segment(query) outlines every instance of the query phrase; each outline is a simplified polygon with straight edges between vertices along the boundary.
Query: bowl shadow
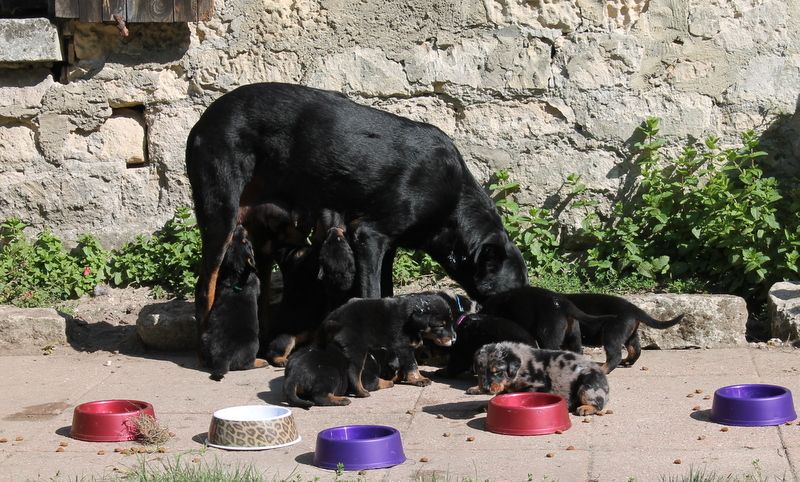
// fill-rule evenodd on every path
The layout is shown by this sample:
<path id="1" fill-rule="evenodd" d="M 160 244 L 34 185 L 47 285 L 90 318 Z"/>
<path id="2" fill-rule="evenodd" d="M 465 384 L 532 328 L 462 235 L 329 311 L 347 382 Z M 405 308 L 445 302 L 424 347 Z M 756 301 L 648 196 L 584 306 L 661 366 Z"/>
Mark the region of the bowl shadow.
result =
<path id="1" fill-rule="evenodd" d="M 706 409 L 702 410 L 695 411 L 690 414 L 690 417 L 695 420 L 705 422 L 714 423 L 710 417 L 711 409 Z"/>
<path id="2" fill-rule="evenodd" d="M 454 420 L 463 420 L 472 419 L 478 415 L 485 413 L 485 409 L 488 405 L 488 400 L 476 400 L 472 401 L 453 402 L 434 405 L 429 405 L 422 408 L 422 412 L 431 414 Z"/>

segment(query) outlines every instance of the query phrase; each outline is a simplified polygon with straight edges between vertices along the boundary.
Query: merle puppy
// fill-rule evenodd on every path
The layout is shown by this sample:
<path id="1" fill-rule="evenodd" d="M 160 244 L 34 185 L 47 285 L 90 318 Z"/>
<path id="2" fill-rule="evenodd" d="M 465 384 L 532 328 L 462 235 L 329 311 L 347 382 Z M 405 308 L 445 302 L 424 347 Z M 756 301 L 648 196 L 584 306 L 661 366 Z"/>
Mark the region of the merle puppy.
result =
<path id="1" fill-rule="evenodd" d="M 670 320 L 660 321 L 655 319 L 634 304 L 621 297 L 604 294 L 588 294 L 566 294 L 568 299 L 584 312 L 594 315 L 616 315 L 614 319 L 600 323 L 580 321 L 580 331 L 583 344 L 590 346 L 603 346 L 606 354 L 606 361 L 603 367 L 608 374 L 619 365 L 630 366 L 641 356 L 641 347 L 638 331 L 640 323 L 656 329 L 665 329 L 680 323 L 684 315 L 682 314 Z M 626 348 L 627 356 L 623 361 L 621 354 L 620 346 Z"/>
<path id="2" fill-rule="evenodd" d="M 214 305 L 215 285 L 226 242 L 243 210 L 266 203 L 282 204 L 300 212 L 317 212 L 325 208 L 345 214 L 348 224 L 354 226 L 350 235 L 357 265 L 356 296 L 372 298 L 392 295 L 392 264 L 397 247 L 425 250 L 478 302 L 490 295 L 527 284 L 526 266 L 519 250 L 510 240 L 494 204 L 470 172 L 451 139 L 434 126 L 355 103 L 339 93 L 297 85 L 277 83 L 260 83 L 240 87 L 213 101 L 193 127 L 187 139 L 186 166 L 202 241 L 202 263 L 196 298 L 198 320 Z"/>
<path id="3" fill-rule="evenodd" d="M 515 322 L 496 316 L 484 314 L 469 314 L 458 319 L 456 325 L 457 340 L 450 349 L 448 361 L 446 367 L 436 373 L 450 377 L 455 377 L 468 370 L 472 367 L 475 352 L 486 344 L 507 341 L 518 342 L 535 345 L 535 340 L 528 331 Z"/>
<path id="4" fill-rule="evenodd" d="M 256 272 L 252 244 L 248 241 L 246 230 L 240 225 L 234 231 L 222 264 L 217 282 L 218 297 L 209 315 L 207 329 L 201 336 L 201 354 L 205 362 L 211 369 L 211 379 L 219 381 L 230 370 L 240 370 L 263 367 L 267 362 L 256 358 L 259 345 L 257 303 L 260 283 Z"/>
<path id="5" fill-rule="evenodd" d="M 570 411 L 578 415 L 590 415 L 601 411 L 608 402 L 609 386 L 605 373 L 599 365 L 586 356 L 564 351 L 538 349 L 522 343 L 502 342 L 483 346 L 474 356 L 474 369 L 478 377 L 478 385 L 467 390 L 469 394 L 487 393 L 494 394 L 510 392 L 545 392 L 557 394 L 566 400 Z"/>
<path id="6" fill-rule="evenodd" d="M 348 406 L 351 402 L 345 395 L 353 390 L 348 381 L 347 372 L 349 361 L 339 349 L 330 344 L 326 349 L 311 345 L 300 349 L 290 355 L 286 367 L 283 389 L 288 403 L 296 407 L 308 408 L 315 405 L 322 406 Z M 392 372 L 388 377 L 392 378 L 397 368 L 397 359 L 387 360 L 385 349 L 375 352 L 370 352 L 366 358 L 361 380 L 365 390 L 372 391 L 393 387 L 393 380 L 380 378 L 383 373 Z"/>
<path id="7" fill-rule="evenodd" d="M 616 319 L 614 315 L 595 316 L 586 313 L 576 307 L 565 295 L 539 287 L 525 286 L 492 296 L 481 303 L 481 313 L 503 317 L 517 323 L 530 333 L 541 348 L 558 350 L 563 348 L 578 353 L 582 353 L 582 348 L 579 321 L 600 323 Z"/>
<path id="8" fill-rule="evenodd" d="M 362 373 L 366 358 L 370 351 L 386 348 L 397 358 L 399 368 L 398 381 L 420 386 L 428 385 L 432 382 L 420 374 L 413 350 L 421 344 L 425 337 L 442 346 L 450 346 L 455 339 L 454 316 L 449 295 L 440 292 L 413 294 L 377 299 L 353 299 L 332 312 L 323 323 L 321 333 L 325 344 L 333 345 L 341 350 L 349 361 L 348 379 L 357 397 L 366 397 L 370 395 L 362 383 Z"/>

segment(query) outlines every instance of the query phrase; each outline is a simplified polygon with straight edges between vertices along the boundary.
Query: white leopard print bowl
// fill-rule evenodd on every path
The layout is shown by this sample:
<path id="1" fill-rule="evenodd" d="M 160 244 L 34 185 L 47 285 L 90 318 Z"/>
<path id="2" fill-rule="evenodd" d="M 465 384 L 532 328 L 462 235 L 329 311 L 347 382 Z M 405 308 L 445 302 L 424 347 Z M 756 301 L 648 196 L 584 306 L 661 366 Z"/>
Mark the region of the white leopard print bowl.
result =
<path id="1" fill-rule="evenodd" d="M 284 407 L 267 405 L 251 405 L 230 407 L 218 410 L 213 414 L 208 433 L 207 444 L 213 447 L 231 450 L 259 450 L 283 447 L 297 443 L 302 439 L 297 430 L 294 418 L 290 409 Z"/>

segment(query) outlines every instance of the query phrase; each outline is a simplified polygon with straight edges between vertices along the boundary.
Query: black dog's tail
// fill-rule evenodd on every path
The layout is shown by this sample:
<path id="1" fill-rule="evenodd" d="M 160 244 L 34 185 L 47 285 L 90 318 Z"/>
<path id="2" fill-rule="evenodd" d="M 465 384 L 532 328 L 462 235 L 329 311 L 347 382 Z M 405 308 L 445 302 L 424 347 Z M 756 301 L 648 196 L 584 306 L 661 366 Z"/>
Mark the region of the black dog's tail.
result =
<path id="1" fill-rule="evenodd" d="M 659 329 L 665 329 L 673 326 L 681 322 L 684 318 L 684 314 L 681 314 L 672 319 L 663 321 L 659 320 L 653 318 L 645 312 L 637 307 L 635 311 L 636 319 L 639 321 L 652 328 Z"/>
<path id="2" fill-rule="evenodd" d="M 297 383 L 291 380 L 287 380 L 284 388 L 284 392 L 286 396 L 287 400 L 290 405 L 307 409 L 314 406 L 314 402 L 300 398 L 297 394 Z"/>

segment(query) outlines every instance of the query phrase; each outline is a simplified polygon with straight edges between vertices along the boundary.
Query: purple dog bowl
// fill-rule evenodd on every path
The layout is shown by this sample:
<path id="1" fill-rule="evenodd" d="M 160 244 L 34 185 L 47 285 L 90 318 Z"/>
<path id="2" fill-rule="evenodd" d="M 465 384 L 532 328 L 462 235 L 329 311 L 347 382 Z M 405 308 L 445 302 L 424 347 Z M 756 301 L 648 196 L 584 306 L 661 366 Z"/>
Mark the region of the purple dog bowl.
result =
<path id="1" fill-rule="evenodd" d="M 742 384 L 723 387 L 715 391 L 710 417 L 712 421 L 725 425 L 748 426 L 760 426 L 779 425 L 785 422 L 793 420 L 797 417 L 793 405 L 791 391 L 786 388 L 780 386 L 764 384 Z"/>
<path id="2" fill-rule="evenodd" d="M 399 431 L 391 427 L 376 425 L 348 425 L 321 430 L 317 436 L 314 457 L 314 465 L 327 469 L 337 469 L 341 463 L 345 470 L 355 470 L 385 468 L 400 464 L 406 460 Z"/>

